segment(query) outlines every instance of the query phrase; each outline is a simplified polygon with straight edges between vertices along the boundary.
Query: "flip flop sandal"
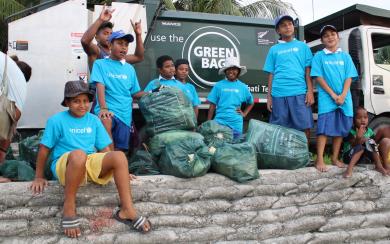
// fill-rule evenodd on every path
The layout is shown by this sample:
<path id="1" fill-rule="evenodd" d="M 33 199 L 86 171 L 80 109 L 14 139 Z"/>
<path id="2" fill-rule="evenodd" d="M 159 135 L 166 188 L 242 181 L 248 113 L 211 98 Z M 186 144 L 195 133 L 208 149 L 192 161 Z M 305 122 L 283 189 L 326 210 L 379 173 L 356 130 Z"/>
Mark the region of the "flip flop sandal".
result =
<path id="1" fill-rule="evenodd" d="M 119 217 L 120 208 L 118 207 L 114 209 L 113 214 L 113 218 L 119 222 L 129 226 L 135 230 L 141 232 L 141 233 L 145 233 L 149 232 L 152 228 L 152 224 L 151 223 L 146 217 L 142 216 L 138 217 L 134 220 L 133 221 L 130 219 L 123 219 Z M 149 223 L 150 229 L 147 231 L 145 231 L 144 227 L 145 223 Z"/>
<path id="2" fill-rule="evenodd" d="M 80 219 L 77 217 L 63 217 L 62 222 L 61 220 L 61 225 L 64 230 L 68 229 L 72 229 L 79 228 L 80 226 Z"/>

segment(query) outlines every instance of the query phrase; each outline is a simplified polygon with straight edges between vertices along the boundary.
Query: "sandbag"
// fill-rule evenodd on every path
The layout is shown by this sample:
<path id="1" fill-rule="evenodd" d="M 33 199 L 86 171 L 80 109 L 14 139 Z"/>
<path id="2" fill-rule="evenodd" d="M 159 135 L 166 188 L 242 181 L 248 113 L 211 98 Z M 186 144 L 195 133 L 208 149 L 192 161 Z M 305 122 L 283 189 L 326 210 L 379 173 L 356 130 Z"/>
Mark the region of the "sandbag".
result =
<path id="1" fill-rule="evenodd" d="M 32 181 L 35 177 L 35 173 L 33 169 L 28 163 L 24 161 L 14 160 L 6 160 L 5 162 L 0 165 L 0 175 L 7 178 L 17 181 Z"/>
<path id="2" fill-rule="evenodd" d="M 160 174 L 160 171 L 157 165 L 154 161 L 152 155 L 147 151 L 143 150 L 139 150 L 130 158 L 128 167 L 129 169 L 129 173 L 131 173 L 135 175 L 155 175 Z"/>
<path id="3" fill-rule="evenodd" d="M 257 153 L 257 159 L 259 168 L 266 169 L 290 169 L 290 170 L 304 167 L 308 165 L 309 161 L 309 153 L 307 140 L 306 136 L 303 132 L 296 130 L 251 119 L 249 125 L 246 137 L 246 141 L 254 145 Z"/>
<path id="4" fill-rule="evenodd" d="M 233 141 L 233 130 L 227 126 L 221 125 L 212 119 L 201 124 L 198 128 L 198 132 L 204 136 L 204 139 L 207 145 L 210 146 L 218 147 L 224 144 L 225 143 L 232 143 Z"/>
<path id="5" fill-rule="evenodd" d="M 172 87 L 165 87 L 156 92 L 148 93 L 141 98 L 139 104 L 140 109 L 146 121 L 146 133 L 150 136 L 174 129 L 191 130 L 195 128 L 197 124 L 196 117 L 191 103 L 184 93 L 179 89 Z"/>
<path id="6" fill-rule="evenodd" d="M 212 158 L 212 165 L 211 163 L 212 170 L 229 178 L 238 182 L 245 182 L 259 178 L 259 174 L 257 166 L 256 151 L 252 144 L 244 142 L 240 144 L 228 144 L 226 143 L 217 148 Z"/>
<path id="7" fill-rule="evenodd" d="M 174 130 L 170 131 L 164 132 L 163 133 L 156 135 L 150 139 L 148 144 L 149 150 L 152 155 L 157 158 L 159 158 L 166 145 L 176 141 L 188 138 L 191 138 L 197 140 L 202 140 L 205 138 L 200 134 L 195 132 L 180 130 Z"/>
<path id="8" fill-rule="evenodd" d="M 162 173 L 165 174 L 172 175 L 177 177 L 186 178 L 196 177 L 205 175 L 208 171 L 210 167 L 210 161 L 211 155 L 208 150 L 208 147 L 204 144 L 203 140 L 191 138 L 178 140 L 167 145 L 162 152 L 161 157 L 158 163 Z"/>

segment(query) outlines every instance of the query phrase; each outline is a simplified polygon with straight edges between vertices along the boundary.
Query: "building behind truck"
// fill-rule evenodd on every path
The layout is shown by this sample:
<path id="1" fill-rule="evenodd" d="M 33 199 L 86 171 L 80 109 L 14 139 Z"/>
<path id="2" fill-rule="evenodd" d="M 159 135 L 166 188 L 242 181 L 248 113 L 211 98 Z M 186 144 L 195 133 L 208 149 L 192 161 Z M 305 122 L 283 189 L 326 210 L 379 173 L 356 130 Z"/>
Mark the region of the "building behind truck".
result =
<path id="1" fill-rule="evenodd" d="M 146 0 L 141 4 L 134 4 L 114 2 L 112 6 L 115 10 L 112 20 L 115 30 L 122 29 L 132 32 L 129 19 L 142 22 L 145 57 L 144 61 L 135 65 L 141 88 L 157 76 L 155 61 L 157 57 L 167 54 L 175 58 L 187 58 L 190 62 L 190 82 L 195 86 L 202 101 L 200 122 L 205 119 L 208 107 L 206 98 L 213 85 L 223 77 L 218 75 L 218 70 L 224 63 L 225 58 L 232 56 L 239 57 L 241 64 L 247 66 L 249 72 L 240 78 L 247 84 L 255 99 L 256 105 L 251 114 L 255 118 L 267 117 L 266 103 L 267 83 L 267 74 L 261 70 L 270 47 L 275 44 L 278 38 L 272 20 L 224 15 L 164 10 L 160 0 Z M 43 128 L 48 117 L 63 109 L 59 104 L 62 97 L 64 83 L 68 80 L 79 79 L 87 80 L 89 75 L 86 55 L 83 51 L 80 42 L 81 37 L 84 32 L 100 14 L 102 6 L 95 5 L 94 11 L 87 10 L 86 0 L 73 0 L 64 2 L 9 23 L 9 33 L 8 50 L 9 54 L 16 54 L 31 65 L 33 69 L 33 75 L 28 85 L 28 96 L 25 109 L 18 128 L 25 129 Z M 305 39 L 314 53 L 323 48 L 319 38 L 319 31 L 323 25 L 332 24 L 339 30 L 341 48 L 349 52 L 358 70 L 360 79 L 351 88 L 353 94 L 354 106 L 362 105 L 370 112 L 371 127 L 376 128 L 383 124 L 390 125 L 390 11 L 363 5 L 357 4 L 302 27 L 297 23 L 296 38 L 301 40 Z M 142 117 L 135 103 L 134 120 L 142 121 Z M 134 52 L 135 43 L 131 43 L 129 53 Z"/>

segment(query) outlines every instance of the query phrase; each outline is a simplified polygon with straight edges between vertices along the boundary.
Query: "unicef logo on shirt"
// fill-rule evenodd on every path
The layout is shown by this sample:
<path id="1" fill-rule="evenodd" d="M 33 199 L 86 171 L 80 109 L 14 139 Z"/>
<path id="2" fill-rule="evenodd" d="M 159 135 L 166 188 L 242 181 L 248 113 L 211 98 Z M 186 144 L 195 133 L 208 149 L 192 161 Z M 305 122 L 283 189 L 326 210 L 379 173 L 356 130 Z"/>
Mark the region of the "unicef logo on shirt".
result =
<path id="1" fill-rule="evenodd" d="M 298 52 L 299 50 L 299 48 L 297 47 L 295 47 L 291 49 L 295 52 Z"/>
<path id="2" fill-rule="evenodd" d="M 344 61 L 340 60 L 339 63 L 339 65 L 344 65 Z"/>
<path id="3" fill-rule="evenodd" d="M 92 129 L 91 127 L 87 127 L 85 128 L 71 128 L 69 129 L 70 133 L 77 134 L 83 134 L 87 133 L 88 134 L 92 133 Z"/>
<path id="4" fill-rule="evenodd" d="M 91 127 L 87 127 L 86 129 L 86 133 L 90 134 L 91 132 L 92 134 L 92 128 Z"/>
<path id="5" fill-rule="evenodd" d="M 236 57 L 240 58 L 238 47 L 240 44 L 239 40 L 230 32 L 223 28 L 214 26 L 207 26 L 195 30 L 187 38 L 184 43 L 182 51 L 182 58 L 188 59 L 190 64 L 190 72 L 189 77 L 192 82 L 205 90 L 207 86 L 214 86 L 215 82 L 223 78 L 218 75 L 218 70 L 224 66 L 226 57 Z"/>

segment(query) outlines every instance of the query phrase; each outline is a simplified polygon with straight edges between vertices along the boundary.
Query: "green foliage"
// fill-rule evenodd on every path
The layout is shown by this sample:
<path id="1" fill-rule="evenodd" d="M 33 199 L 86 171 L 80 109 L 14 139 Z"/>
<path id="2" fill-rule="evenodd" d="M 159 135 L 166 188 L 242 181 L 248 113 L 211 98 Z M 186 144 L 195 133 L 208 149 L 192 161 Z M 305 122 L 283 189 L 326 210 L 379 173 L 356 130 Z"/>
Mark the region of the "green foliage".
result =
<path id="1" fill-rule="evenodd" d="M 245 4 L 245 1 L 241 0 L 198 0 L 194 1 L 186 0 L 179 0 L 175 1 L 169 0 L 163 0 L 166 8 L 172 10 L 190 11 L 231 15 L 253 17 L 259 17 L 263 18 L 272 19 L 282 14 L 297 14 L 291 4 L 284 2 L 280 0 L 260 0 L 250 4 Z"/>

